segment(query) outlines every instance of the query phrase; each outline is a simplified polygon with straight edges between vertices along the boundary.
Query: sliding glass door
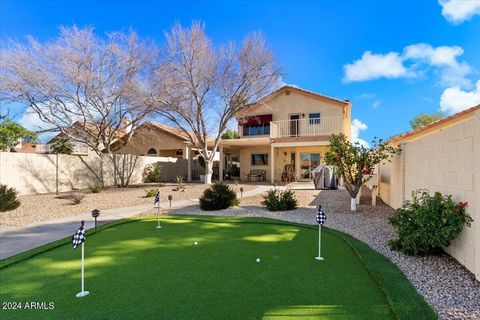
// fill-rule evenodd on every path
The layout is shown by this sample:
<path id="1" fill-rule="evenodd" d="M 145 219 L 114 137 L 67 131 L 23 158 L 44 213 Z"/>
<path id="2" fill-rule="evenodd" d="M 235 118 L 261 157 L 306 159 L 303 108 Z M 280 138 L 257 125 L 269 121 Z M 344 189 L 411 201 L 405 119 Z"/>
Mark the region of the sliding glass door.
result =
<path id="1" fill-rule="evenodd" d="M 300 175 L 302 180 L 309 180 L 313 178 L 311 171 L 320 165 L 320 153 L 301 153 L 300 156 Z"/>

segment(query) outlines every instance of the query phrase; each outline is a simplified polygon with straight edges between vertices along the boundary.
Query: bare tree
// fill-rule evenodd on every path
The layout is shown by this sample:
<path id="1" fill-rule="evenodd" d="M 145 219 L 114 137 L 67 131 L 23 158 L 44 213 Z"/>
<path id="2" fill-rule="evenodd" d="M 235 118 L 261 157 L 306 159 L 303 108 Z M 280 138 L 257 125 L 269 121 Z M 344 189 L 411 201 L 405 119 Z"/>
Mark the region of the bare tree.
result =
<path id="1" fill-rule="evenodd" d="M 153 85 L 154 101 L 158 114 L 164 117 L 181 129 L 188 135 L 191 143 L 205 160 L 205 183 L 211 183 L 213 160 L 222 134 L 233 117 L 251 103 L 273 90 L 279 83 L 281 72 L 262 35 L 255 33 L 246 37 L 240 46 L 230 42 L 216 47 L 206 35 L 204 25 L 200 23 L 193 23 L 190 28 L 184 28 L 179 24 L 175 25 L 170 32 L 166 34 L 166 44 L 163 51 L 165 59 L 157 70 Z"/>
<path id="2" fill-rule="evenodd" d="M 0 50 L 0 101 L 25 103 L 29 108 L 29 112 L 35 112 L 43 122 L 52 126 L 72 141 L 80 142 L 90 147 L 100 155 L 111 152 L 112 143 L 120 137 L 129 140 L 135 129 L 151 111 L 145 101 L 149 94 L 147 90 L 146 82 L 151 70 L 150 65 L 155 59 L 157 50 L 153 44 L 140 40 L 136 33 L 112 33 L 103 38 L 96 35 L 93 28 L 73 28 L 61 27 L 59 36 L 51 42 L 41 43 L 30 37 L 25 45 L 17 41 L 10 41 Z"/>

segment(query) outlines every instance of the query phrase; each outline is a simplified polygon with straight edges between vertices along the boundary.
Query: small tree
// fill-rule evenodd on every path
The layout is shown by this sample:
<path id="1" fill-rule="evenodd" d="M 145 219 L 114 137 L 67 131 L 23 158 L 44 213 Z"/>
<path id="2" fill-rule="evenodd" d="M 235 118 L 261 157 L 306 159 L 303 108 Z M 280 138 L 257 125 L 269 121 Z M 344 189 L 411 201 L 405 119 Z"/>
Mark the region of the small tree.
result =
<path id="1" fill-rule="evenodd" d="M 419 114 L 409 122 L 410 125 L 413 130 L 423 127 L 432 123 L 436 121 L 440 120 L 444 118 L 444 115 L 441 111 L 437 113 L 430 114 L 426 113 L 421 113 Z"/>
<path id="2" fill-rule="evenodd" d="M 67 154 L 69 155 L 73 153 L 74 149 L 73 144 L 67 138 L 63 137 L 59 137 L 54 140 L 54 142 L 50 145 L 50 149 L 53 153 L 58 154 Z"/>
<path id="3" fill-rule="evenodd" d="M 233 139 L 237 139 L 239 136 L 237 131 L 235 130 L 228 129 L 222 134 L 221 139 L 226 140 Z"/>
<path id="4" fill-rule="evenodd" d="M 27 141 L 35 141 L 37 138 L 37 134 L 24 128 L 24 127 L 11 120 L 7 118 L 0 123 L 0 151 L 12 151 L 15 146 L 19 143 L 20 139 Z"/>
<path id="5" fill-rule="evenodd" d="M 374 166 L 386 160 L 390 161 L 390 157 L 399 152 L 401 150 L 381 140 L 373 141 L 373 148 L 367 148 L 357 142 L 351 143 L 344 134 L 334 135 L 330 138 L 330 149 L 325 156 L 325 161 L 327 165 L 335 166 L 336 174 L 343 179 L 346 188 L 351 198 L 351 210 L 356 212 L 356 197 L 362 185 L 371 177 L 365 176 L 373 170 Z"/>
<path id="6" fill-rule="evenodd" d="M 67 138 L 63 137 L 59 137 L 55 139 L 55 141 L 51 144 L 50 148 L 52 152 L 56 154 L 56 192 L 58 195 L 59 174 L 59 170 L 58 166 L 59 162 L 59 158 L 58 154 L 67 154 L 69 155 L 73 153 L 74 149 L 73 145 L 72 144 Z"/>

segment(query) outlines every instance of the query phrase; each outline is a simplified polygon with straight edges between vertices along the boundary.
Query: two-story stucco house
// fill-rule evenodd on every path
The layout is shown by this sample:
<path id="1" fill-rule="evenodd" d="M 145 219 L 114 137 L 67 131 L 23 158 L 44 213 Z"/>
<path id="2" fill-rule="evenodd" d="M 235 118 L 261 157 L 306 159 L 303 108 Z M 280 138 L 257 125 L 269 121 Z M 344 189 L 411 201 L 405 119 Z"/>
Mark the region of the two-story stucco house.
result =
<path id="1" fill-rule="evenodd" d="M 323 162 L 323 157 L 329 148 L 329 139 L 332 134 L 344 133 L 349 138 L 351 134 L 351 103 L 347 100 L 341 100 L 288 85 L 282 87 L 265 97 L 250 105 L 237 115 L 239 139 L 221 140 L 219 150 L 221 159 L 219 165 L 220 179 L 230 175 L 239 176 L 240 180 L 264 180 L 273 182 L 310 180 L 312 175 L 310 171 Z"/>

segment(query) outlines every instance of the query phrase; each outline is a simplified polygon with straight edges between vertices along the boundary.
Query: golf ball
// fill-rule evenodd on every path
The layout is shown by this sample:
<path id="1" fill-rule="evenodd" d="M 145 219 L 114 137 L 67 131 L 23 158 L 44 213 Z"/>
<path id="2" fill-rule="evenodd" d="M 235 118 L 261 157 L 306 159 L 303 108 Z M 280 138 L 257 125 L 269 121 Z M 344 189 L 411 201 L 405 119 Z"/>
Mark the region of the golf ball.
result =
<path id="1" fill-rule="evenodd" d="M 256 261 L 258 263 L 261 261 L 260 258 L 257 258 Z"/>
<path id="2" fill-rule="evenodd" d="M 198 242 L 196 241 L 195 240 L 194 245 L 198 245 Z"/>

